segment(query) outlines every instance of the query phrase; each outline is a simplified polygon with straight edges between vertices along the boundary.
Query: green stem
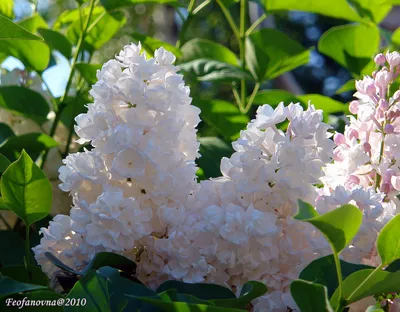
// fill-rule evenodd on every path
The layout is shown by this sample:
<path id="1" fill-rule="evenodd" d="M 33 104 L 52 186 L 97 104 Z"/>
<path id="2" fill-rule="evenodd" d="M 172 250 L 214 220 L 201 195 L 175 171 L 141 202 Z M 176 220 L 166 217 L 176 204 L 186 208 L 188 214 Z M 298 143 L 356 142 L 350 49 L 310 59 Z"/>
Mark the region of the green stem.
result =
<path id="1" fill-rule="evenodd" d="M 27 278 L 28 283 L 31 281 L 30 260 L 31 257 L 30 250 L 29 233 L 30 227 L 27 223 L 26 225 L 26 229 L 25 246 L 25 253 L 26 253 L 25 257 L 25 261 L 27 273 L 28 280 Z"/>
<path id="2" fill-rule="evenodd" d="M 383 136 L 380 147 L 380 151 L 378 165 L 380 164 L 383 156 L 384 151 L 384 147 L 385 133 L 381 132 L 383 133 Z M 381 175 L 376 171 L 375 189 L 379 189 L 381 181 Z"/>
<path id="3" fill-rule="evenodd" d="M 191 14 L 194 8 L 195 4 L 195 0 L 190 0 L 189 7 L 188 5 L 188 10 L 189 14 Z"/>
<path id="4" fill-rule="evenodd" d="M 267 15 L 265 12 L 264 14 L 259 17 L 250 27 L 246 32 L 246 36 L 248 36 L 258 27 L 260 23 L 264 21 L 266 19 Z"/>
<path id="5" fill-rule="evenodd" d="M 216 0 L 229 24 L 238 42 L 240 42 L 240 33 L 229 11 L 225 6 L 221 0 Z"/>
<path id="6" fill-rule="evenodd" d="M 190 2 L 188 6 L 188 15 L 186 19 L 184 19 L 184 18 L 179 11 L 179 8 L 177 11 L 178 13 L 181 17 L 183 21 L 179 37 L 179 39 L 176 44 L 177 49 L 181 48 L 184 42 L 184 37 L 188 26 L 193 16 L 193 12 L 195 5 L 196 1 L 194 0 L 190 0 Z"/>
<path id="7" fill-rule="evenodd" d="M 1 213 L 0 211 L 0 218 L 8 230 L 12 230 L 12 227 L 10 225 Z"/>
<path id="8" fill-rule="evenodd" d="M 246 35 L 245 28 L 246 24 L 247 4 L 247 0 L 240 0 L 240 17 L 239 32 L 240 40 L 239 38 L 240 55 L 240 59 L 241 65 L 243 70 L 245 70 L 246 65 L 245 58 L 245 43 Z M 241 101 L 243 104 L 246 103 L 246 83 L 245 79 L 241 79 Z"/>
<path id="9" fill-rule="evenodd" d="M 95 0 L 91 0 L 90 5 L 90 10 L 87 18 L 85 24 L 83 32 L 81 32 L 73 59 L 71 66 L 71 70 L 64 93 L 60 100 L 60 104 L 50 131 L 49 136 L 53 137 L 55 133 L 63 111 L 65 108 L 67 103 L 65 101 L 72 83 L 73 78 L 78 57 L 83 46 L 84 41 L 88 30 L 90 21 L 95 4 Z M 48 151 L 47 150 L 43 157 L 41 167 L 43 168 L 48 155 Z"/>
<path id="10" fill-rule="evenodd" d="M 194 15 L 198 14 L 201 10 L 209 4 L 211 3 L 211 0 L 207 0 L 203 2 L 198 6 L 198 7 L 193 10 L 193 15 Z"/>
<path id="11" fill-rule="evenodd" d="M 232 91 L 235 99 L 240 110 L 242 108 L 242 104 L 241 102 L 240 95 L 239 95 L 237 90 L 235 89 L 237 88 L 232 88 Z"/>
<path id="12" fill-rule="evenodd" d="M 247 103 L 246 107 L 243 109 L 242 113 L 245 114 L 248 112 L 251 106 L 258 91 L 260 86 L 260 83 L 256 83 L 251 95 L 248 102 Z"/>
<path id="13" fill-rule="evenodd" d="M 336 270 L 337 274 L 338 282 L 338 298 L 339 302 L 338 303 L 338 308 L 335 310 L 337 311 L 341 311 L 342 295 L 343 286 L 342 279 L 343 278 L 341 270 L 340 260 L 338 254 L 334 251 L 333 253 Z"/>

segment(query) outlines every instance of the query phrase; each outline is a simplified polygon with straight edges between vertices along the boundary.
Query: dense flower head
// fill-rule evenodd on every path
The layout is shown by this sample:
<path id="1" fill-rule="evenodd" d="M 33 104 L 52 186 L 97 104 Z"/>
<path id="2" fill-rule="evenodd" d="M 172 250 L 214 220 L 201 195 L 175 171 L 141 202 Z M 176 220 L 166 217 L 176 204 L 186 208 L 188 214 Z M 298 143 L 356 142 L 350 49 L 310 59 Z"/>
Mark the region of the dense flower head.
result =
<path id="1" fill-rule="evenodd" d="M 349 122 L 345 128 L 344 134 L 337 133 L 334 137 L 336 147 L 334 151 L 334 162 L 325 166 L 325 176 L 321 179 L 325 187 L 316 203 L 316 209 L 325 212 L 342 204 L 351 203 L 359 207 L 363 212 L 363 222 L 360 231 L 348 252 L 344 254 L 344 258 L 350 261 L 378 265 L 380 260 L 375 249 L 374 243 L 381 229 L 398 210 L 399 201 L 395 196 L 400 189 L 400 168 L 398 164 L 400 131 L 400 92 L 390 89 L 400 73 L 400 57 L 398 52 L 388 52 L 384 54 L 379 54 L 374 58 L 379 69 L 370 76 L 365 76 L 362 80 L 356 81 L 356 87 L 355 100 L 350 103 L 350 112 L 356 116 L 349 116 Z"/>
<path id="2" fill-rule="evenodd" d="M 195 173 L 197 169 L 194 161 L 198 154 L 199 143 L 196 138 L 196 127 L 199 121 L 199 109 L 191 104 L 189 90 L 173 63 L 175 59 L 173 54 L 161 48 L 155 52 L 155 58 L 147 58 L 146 54 L 141 52 L 141 46 L 132 44 L 126 46 L 114 59 L 107 62 L 97 73 L 98 80 L 90 92 L 95 102 L 87 105 L 89 111 L 76 117 L 75 129 L 81 144 L 88 142 L 94 148 L 67 156 L 60 170 L 61 189 L 71 193 L 74 204 L 68 217 L 60 216 L 42 233 L 61 233 L 57 236 L 45 235 L 42 239 L 41 244 L 35 248 L 36 258 L 48 275 L 54 272 L 43 255 L 46 250 L 59 254 L 64 252 L 50 248 L 59 242 L 62 250 L 65 236 L 80 237 L 83 243 L 77 245 L 77 253 L 88 254 L 101 250 L 120 252 L 130 250 L 141 244 L 140 240 L 150 235 L 163 235 L 170 222 L 175 222 L 171 214 L 183 211 L 185 202 L 196 183 Z M 74 267 L 82 266 L 84 262 L 72 263 L 64 258 L 75 254 L 70 250 L 63 259 Z"/>
<path id="3" fill-rule="evenodd" d="M 344 204 L 355 204 L 364 214 L 361 228 L 351 245 L 342 254 L 346 260 L 375 265 L 380 261 L 374 245 L 378 233 L 397 211 L 398 199 L 394 196 L 400 188 L 400 168 L 396 162 L 400 153 L 398 145 L 400 106 L 400 91 L 391 92 L 389 87 L 399 74 L 399 53 L 380 54 L 374 59 L 380 70 L 356 83 L 356 100 L 350 103 L 350 111 L 357 116 L 350 116 L 344 134 L 332 134 L 331 127 L 323 122 L 323 114 L 310 103 L 306 109 L 299 104 L 279 104 L 276 108 L 266 105 L 260 106 L 255 117 L 232 145 L 235 153 L 221 160 L 221 177 L 197 183 L 195 159 L 199 156 L 195 128 L 199 122 L 199 109 L 190 104 L 189 90 L 174 64 L 175 56 L 161 48 L 156 51 L 154 58 L 148 58 L 139 45 L 127 45 L 113 60 L 106 63 L 97 74 L 98 81 L 90 91 L 95 103 L 88 104 L 88 112 L 76 117 L 76 129 L 81 144 L 90 143 L 93 149 L 68 155 L 59 171 L 62 190 L 71 193 L 74 203 L 69 216 L 57 215 L 47 229 L 41 229 L 43 236 L 40 245 L 34 248 L 36 259 L 50 277 L 58 271 L 43 255 L 48 250 L 72 268 L 83 268 L 98 251 L 118 252 L 138 262 L 137 277 L 153 289 L 165 280 L 174 279 L 192 283 L 205 282 L 226 285 L 239 293 L 244 283 L 250 280 L 263 281 L 268 287 L 268 293 L 254 301 L 254 311 L 281 312 L 297 308 L 289 290 L 290 284 L 307 264 L 320 255 L 330 253 L 329 246 L 323 236 L 308 224 L 293 219 L 299 199 L 314 204 L 318 213 L 325 213 Z"/>
<path id="4" fill-rule="evenodd" d="M 330 138 L 329 126 L 322 122 L 322 111 L 314 109 L 312 105 L 306 110 L 299 104 L 291 104 L 286 107 L 281 102 L 276 109 L 266 105 L 259 107 L 256 116 L 233 144 L 235 152 L 230 158 L 223 158 L 221 162 L 222 177 L 201 182 L 188 201 L 184 222 L 169 230 L 168 238 L 155 239 L 147 245 L 148 253 L 161 256 L 167 263 L 160 266 L 158 259 L 153 265 L 149 256 L 146 267 L 141 267 L 141 278 L 155 284 L 165 279 L 182 279 L 187 282 L 208 282 L 224 284 L 240 292 L 242 285 L 249 280 L 260 280 L 268 285 L 270 293 L 256 303 L 256 311 L 286 311 L 286 307 L 296 307 L 289 293 L 289 284 L 315 255 L 307 239 L 307 234 L 312 231 L 307 224 L 295 221 L 291 218 L 297 212 L 297 200 L 315 201 L 317 194 L 313 186 L 323 174 L 322 167 L 333 155 L 333 142 Z M 279 130 L 278 125 L 285 120 L 289 122 L 287 131 Z"/>

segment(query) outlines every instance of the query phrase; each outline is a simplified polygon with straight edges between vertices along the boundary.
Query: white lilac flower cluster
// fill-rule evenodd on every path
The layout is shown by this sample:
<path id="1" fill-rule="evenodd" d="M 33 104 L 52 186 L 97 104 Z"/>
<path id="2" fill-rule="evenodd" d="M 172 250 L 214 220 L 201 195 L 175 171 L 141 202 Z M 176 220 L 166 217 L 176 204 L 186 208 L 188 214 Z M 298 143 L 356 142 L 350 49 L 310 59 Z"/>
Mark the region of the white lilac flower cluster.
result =
<path id="1" fill-rule="evenodd" d="M 58 270 L 43 256 L 46 251 L 51 252 L 72 268 L 81 269 L 99 251 L 118 252 L 138 262 L 138 278 L 153 288 L 169 278 L 188 282 L 209 282 L 228 286 L 238 292 L 247 280 L 260 280 L 270 288 L 266 295 L 254 301 L 254 311 L 279 312 L 297 308 L 289 293 L 289 285 L 309 262 L 328 250 L 325 240 L 310 225 L 293 220 L 299 199 L 316 204 L 316 209 L 323 213 L 346 203 L 356 204 L 364 212 L 364 222 L 357 238 L 344 254 L 344 258 L 373 264 L 378 261 L 373 244 L 379 231 L 396 210 L 394 190 L 399 189 L 400 169 L 396 164 L 397 146 L 397 93 L 390 99 L 385 90 L 398 73 L 397 53 L 379 57 L 378 64 L 390 63 L 370 78 L 357 83 L 357 102 L 352 102 L 350 109 L 358 118 L 351 117 L 344 135 L 336 134 L 333 141 L 329 126 L 323 122 L 322 112 L 310 104 L 306 111 L 300 104 L 278 105 L 275 110 L 268 105 L 260 106 L 256 116 L 233 144 L 235 153 L 221 161 L 221 177 L 197 183 L 195 160 L 199 155 L 195 129 L 199 121 L 199 110 L 190 104 L 189 91 L 174 65 L 175 56 L 161 48 L 156 51 L 154 58 L 147 59 L 140 47 L 132 44 L 125 47 L 115 59 L 106 63 L 98 73 L 98 81 L 92 88 L 94 103 L 88 105 L 88 113 L 77 116 L 76 130 L 81 143 L 90 142 L 93 150 L 69 155 L 60 170 L 61 189 L 72 194 L 74 205 L 69 216 L 57 215 L 47 229 L 41 229 L 43 236 L 40 245 L 34 248 L 36 260 L 51 278 Z M 281 130 L 281 125 L 288 126 L 286 131 Z M 322 180 L 325 187 L 317 187 Z"/>
<path id="2" fill-rule="evenodd" d="M 50 277 L 56 272 L 56 268 L 50 265 L 44 254 L 47 250 L 75 268 L 83 267 L 95 253 L 103 250 L 124 253 L 144 244 L 140 241 L 150 236 L 164 236 L 171 222 L 174 224 L 184 212 L 186 200 L 196 184 L 196 166 L 194 161 L 198 154 L 199 144 L 196 137 L 196 127 L 199 122 L 199 108 L 190 105 L 189 89 L 173 64 L 175 56 L 161 48 L 155 52 L 155 58 L 147 59 L 145 53 L 140 53 L 141 47 L 132 44 L 124 47 L 116 58 L 106 63 L 97 74 L 98 81 L 92 88 L 91 93 L 95 102 L 88 105 L 88 113 L 77 116 L 75 129 L 80 138 L 80 143 L 89 142 L 95 148 L 80 153 L 70 154 L 64 161 L 65 165 L 60 168 L 61 189 L 71 193 L 74 203 L 69 217 L 57 215 L 47 229 L 40 230 L 44 236 L 40 245 L 34 248 L 35 257 Z"/>

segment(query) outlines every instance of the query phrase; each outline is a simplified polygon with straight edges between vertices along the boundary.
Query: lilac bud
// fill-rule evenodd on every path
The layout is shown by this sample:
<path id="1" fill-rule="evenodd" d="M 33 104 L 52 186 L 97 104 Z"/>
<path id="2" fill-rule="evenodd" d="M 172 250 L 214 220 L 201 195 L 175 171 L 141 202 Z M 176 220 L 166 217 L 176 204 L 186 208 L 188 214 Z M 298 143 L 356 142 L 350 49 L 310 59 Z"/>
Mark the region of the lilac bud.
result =
<path id="1" fill-rule="evenodd" d="M 391 67 L 395 67 L 399 65 L 400 65 L 400 54 L 396 51 L 395 51 L 391 53 L 388 51 L 387 50 L 386 57 L 386 58 L 388 62 Z"/>
<path id="2" fill-rule="evenodd" d="M 389 84 L 391 81 L 392 77 L 391 73 L 386 70 L 382 69 L 376 74 L 375 81 L 378 86 L 386 89 Z"/>
<path id="3" fill-rule="evenodd" d="M 391 188 L 389 183 L 382 183 L 382 185 L 380 187 L 380 191 L 386 194 L 388 194 L 389 193 Z"/>
<path id="4" fill-rule="evenodd" d="M 381 66 L 385 65 L 386 61 L 386 60 L 385 56 L 381 53 L 380 53 L 375 56 L 374 61 L 377 65 Z"/>
<path id="5" fill-rule="evenodd" d="M 359 177 L 358 177 L 354 175 L 350 175 L 350 178 L 349 176 L 348 181 L 353 183 L 355 184 L 359 184 L 360 182 L 360 181 Z"/>
<path id="6" fill-rule="evenodd" d="M 346 143 L 346 139 L 344 135 L 340 133 L 336 133 L 334 136 L 334 141 L 336 145 L 341 145 Z"/>
<path id="7" fill-rule="evenodd" d="M 350 129 L 347 133 L 348 140 L 349 139 L 351 140 L 353 138 L 357 139 L 359 138 L 359 134 L 357 130 L 353 129 Z"/>
<path id="8" fill-rule="evenodd" d="M 393 111 L 389 111 L 387 115 L 387 119 L 390 120 L 392 120 L 396 118 L 396 113 Z"/>
<path id="9" fill-rule="evenodd" d="M 363 145 L 364 150 L 366 153 L 370 153 L 371 151 L 371 145 L 367 142 L 366 141 Z"/>
<path id="10" fill-rule="evenodd" d="M 355 100 L 353 100 L 352 102 L 351 100 L 349 107 L 349 111 L 353 114 L 357 114 L 359 109 L 359 102 Z"/>
<path id="11" fill-rule="evenodd" d="M 379 108 L 383 111 L 385 111 L 389 108 L 389 104 L 387 100 L 385 99 L 380 99 L 379 102 Z"/>
<path id="12" fill-rule="evenodd" d="M 388 125 L 385 125 L 384 130 L 385 133 L 390 134 L 394 132 L 394 126 L 390 124 L 386 124 Z"/>

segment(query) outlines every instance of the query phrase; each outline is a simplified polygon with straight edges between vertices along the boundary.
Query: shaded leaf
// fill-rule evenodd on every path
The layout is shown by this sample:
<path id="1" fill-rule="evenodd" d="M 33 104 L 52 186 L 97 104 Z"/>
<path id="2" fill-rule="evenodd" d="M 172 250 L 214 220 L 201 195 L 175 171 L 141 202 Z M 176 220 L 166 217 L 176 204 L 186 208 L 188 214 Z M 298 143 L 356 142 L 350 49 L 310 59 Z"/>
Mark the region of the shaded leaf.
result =
<path id="1" fill-rule="evenodd" d="M 17 114 L 33 120 L 39 124 L 42 124 L 47 121 L 47 116 L 50 110 L 48 104 L 42 95 L 30 89 L 20 86 L 0 86 L 0 107 L 12 111 Z"/>
<path id="2" fill-rule="evenodd" d="M 178 7 L 179 6 L 183 6 L 176 0 L 101 0 L 102 5 L 109 11 L 113 11 L 114 10 L 122 7 L 131 6 L 137 4 L 161 4 L 174 6 Z"/>
<path id="3" fill-rule="evenodd" d="M 308 63 L 310 55 L 310 51 L 301 46 L 299 43 L 289 37 L 284 33 L 274 29 L 266 28 L 254 32 L 246 38 L 246 62 L 255 79 L 256 79 L 260 82 L 264 80 L 272 79 L 284 73 L 292 70 L 298 67 Z"/>
<path id="4" fill-rule="evenodd" d="M 13 131 L 8 125 L 4 123 L 0 123 L 0 144 L 2 143 L 8 138 L 15 135 Z"/>
<path id="5" fill-rule="evenodd" d="M 205 39 L 196 38 L 189 41 L 184 44 L 181 48 L 182 56 L 179 60 L 181 64 L 182 63 L 191 61 L 199 59 L 206 59 L 218 61 L 236 66 L 239 65 L 238 59 L 234 53 L 224 46 L 218 43 Z"/>
<path id="6" fill-rule="evenodd" d="M 13 280 L 8 277 L 4 276 L 0 273 L 0 297 L 18 293 L 47 288 L 45 286 L 29 284 L 16 281 Z"/>
<path id="7" fill-rule="evenodd" d="M 45 175 L 40 169 L 32 160 L 26 152 L 22 151 L 20 158 L 9 166 L 2 176 L 1 191 L 4 201 L 9 208 L 29 225 L 45 217 L 50 213 L 52 200 L 52 187 L 49 181 Z"/>
<path id="8" fill-rule="evenodd" d="M 201 157 L 197 159 L 197 163 L 199 167 L 203 169 L 203 173 L 205 178 L 210 178 L 217 177 L 221 176 L 220 167 L 222 157 L 230 157 L 233 152 L 233 148 L 228 144 L 224 141 L 217 137 L 199 137 L 200 145 L 200 151 Z"/>
<path id="9" fill-rule="evenodd" d="M 24 264 L 24 257 L 25 253 L 24 246 L 24 241 L 20 235 L 16 232 L 12 231 L 8 231 L 2 230 L 0 233 L 0 265 L 4 266 L 8 266 L 20 264 Z M 9 251 L 12 250 L 12 252 Z"/>
<path id="10" fill-rule="evenodd" d="M 198 59 L 189 62 L 180 64 L 179 67 L 182 71 L 195 76 L 197 80 L 202 81 L 228 81 L 245 79 L 246 80 L 253 80 L 251 74 L 244 70 L 239 67 L 226 63 L 218 61 L 207 59 Z"/>
<path id="11" fill-rule="evenodd" d="M 336 94 L 340 94 L 345 92 L 354 91 L 356 89 L 355 86 L 355 81 L 354 79 L 350 79 L 344 84 L 336 91 Z"/>
<path id="12" fill-rule="evenodd" d="M 322 285 L 302 280 L 296 280 L 291 283 L 290 290 L 293 297 L 297 305 L 301 311 L 314 312 L 334 312 L 329 302 L 327 293 L 327 289 Z"/>
<path id="13" fill-rule="evenodd" d="M 56 50 L 58 51 L 68 59 L 72 58 L 72 45 L 69 41 L 64 35 L 59 32 L 52 30 L 43 28 L 39 28 L 38 31 L 50 48 L 52 50 Z"/>
<path id="14" fill-rule="evenodd" d="M 76 68 L 89 85 L 94 85 L 97 81 L 97 76 L 96 78 L 97 70 L 101 70 L 102 65 L 100 64 L 76 63 Z"/>
<path id="15" fill-rule="evenodd" d="M 248 116 L 241 114 L 237 106 L 231 103 L 221 100 L 196 100 L 192 103 L 201 109 L 201 119 L 207 124 L 215 128 L 221 135 L 229 140 L 236 140 L 239 136 L 240 130 L 245 129 L 249 121 Z"/>
<path id="16" fill-rule="evenodd" d="M 8 167 L 11 163 L 4 155 L 0 154 L 0 173 L 3 173 Z"/>
<path id="17" fill-rule="evenodd" d="M 4 142 L 0 146 L 0 153 L 4 154 L 8 158 L 13 161 L 17 159 L 20 156 L 21 150 L 25 149 L 28 154 L 33 158 L 37 158 L 42 151 L 46 151 L 59 145 L 54 139 L 47 135 L 43 133 L 29 133 L 18 136 L 14 136 L 10 137 Z"/>
<path id="18" fill-rule="evenodd" d="M 19 282 L 28 283 L 28 277 L 25 265 L 14 265 L 0 268 L 0 273 L 14 280 Z M 42 271 L 40 267 L 31 265 L 30 268 L 31 278 L 30 282 L 39 285 L 48 286 L 49 280 L 46 274 Z"/>
<path id="19" fill-rule="evenodd" d="M 338 285 L 337 275 L 335 263 L 333 255 L 329 255 L 317 259 L 313 261 L 305 267 L 302 271 L 299 276 L 300 279 L 320 284 L 326 286 L 328 293 L 328 297 L 332 296 Z M 344 279 L 351 274 L 357 271 L 365 269 L 373 269 L 373 267 L 361 264 L 356 264 L 340 260 L 341 269 L 342 273 L 342 278 Z"/>

